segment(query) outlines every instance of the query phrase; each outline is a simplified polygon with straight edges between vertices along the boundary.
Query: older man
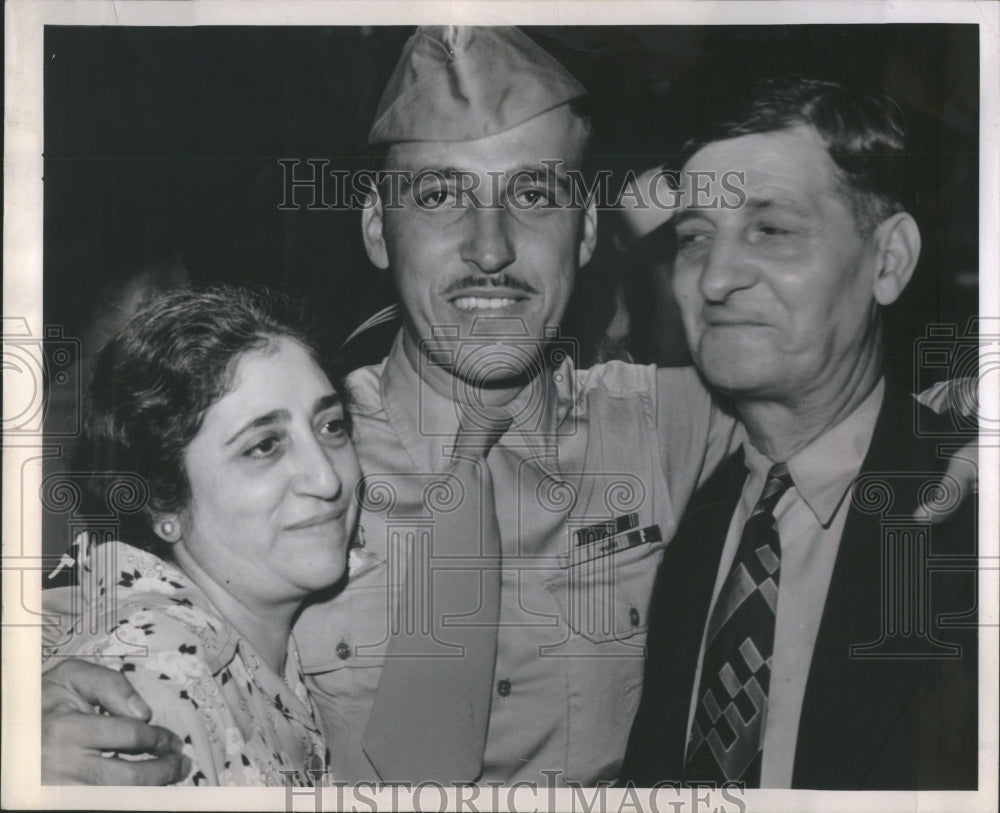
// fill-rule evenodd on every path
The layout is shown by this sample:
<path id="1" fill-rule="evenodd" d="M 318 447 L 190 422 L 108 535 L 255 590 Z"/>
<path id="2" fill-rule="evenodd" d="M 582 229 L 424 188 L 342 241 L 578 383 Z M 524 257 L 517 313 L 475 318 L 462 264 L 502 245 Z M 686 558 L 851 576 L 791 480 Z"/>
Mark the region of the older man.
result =
<path id="1" fill-rule="evenodd" d="M 712 386 L 732 398 L 748 436 L 741 453 L 723 465 L 693 499 L 664 560 L 654 595 L 644 691 L 624 766 L 624 777 L 645 786 L 660 781 L 743 782 L 746 786 L 855 789 L 976 788 L 977 771 L 977 643 L 975 621 L 975 500 L 939 527 L 910 519 L 920 489 L 943 468 L 934 442 L 916 434 L 919 406 L 882 375 L 882 309 L 895 301 L 910 280 L 920 251 L 920 231 L 891 184 L 904 153 L 903 130 L 889 100 L 855 96 L 836 84 L 808 79 L 764 84 L 758 94 L 691 145 L 684 174 L 700 183 L 737 171 L 743 174 L 746 199 L 736 208 L 693 206 L 693 188 L 672 222 L 677 242 L 674 284 L 694 360 Z M 957 569 L 930 577 L 929 555 L 949 558 Z"/>

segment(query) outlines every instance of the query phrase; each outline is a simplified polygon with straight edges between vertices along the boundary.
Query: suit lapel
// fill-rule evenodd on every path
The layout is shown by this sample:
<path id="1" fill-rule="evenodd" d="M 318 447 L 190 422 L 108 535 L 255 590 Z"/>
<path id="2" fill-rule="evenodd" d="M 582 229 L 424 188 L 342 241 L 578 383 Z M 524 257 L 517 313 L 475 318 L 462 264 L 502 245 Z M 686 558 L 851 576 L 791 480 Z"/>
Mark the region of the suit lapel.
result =
<path id="1" fill-rule="evenodd" d="M 651 617 L 657 624 L 650 629 L 648 646 L 652 686 L 657 687 L 654 697 L 649 698 L 652 714 L 648 719 L 655 732 L 650 739 L 659 740 L 661 755 L 655 757 L 659 777 L 679 778 L 682 771 L 688 719 L 697 660 L 722 551 L 730 522 L 746 477 L 743 456 L 740 452 L 723 463 L 692 499 L 673 541 L 668 546 L 655 589 Z"/>
<path id="2" fill-rule="evenodd" d="M 889 732 L 929 664 L 928 659 L 851 659 L 851 646 L 876 642 L 882 629 L 882 516 L 877 513 L 861 513 L 852 501 L 844 529 L 816 643 L 800 719 L 792 787 L 805 788 L 862 788 Z M 912 405 L 908 413 L 905 396 L 888 389 L 860 475 L 875 472 L 885 473 L 894 496 L 893 515 L 906 515 L 917 507 L 916 493 L 903 493 L 899 476 L 893 480 L 891 472 L 921 471 L 912 426 Z"/>

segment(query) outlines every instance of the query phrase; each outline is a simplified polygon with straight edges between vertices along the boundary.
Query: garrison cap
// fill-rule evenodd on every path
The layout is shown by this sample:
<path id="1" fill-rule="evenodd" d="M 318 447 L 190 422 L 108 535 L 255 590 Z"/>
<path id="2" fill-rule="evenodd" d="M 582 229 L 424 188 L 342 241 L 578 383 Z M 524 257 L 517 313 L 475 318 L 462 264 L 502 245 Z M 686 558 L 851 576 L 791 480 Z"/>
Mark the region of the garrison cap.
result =
<path id="1" fill-rule="evenodd" d="M 381 98 L 369 136 L 370 145 L 414 141 L 460 141 L 475 140 L 500 133 L 585 94 L 584 88 L 557 60 L 515 27 L 420 26 L 408 42 Z"/>

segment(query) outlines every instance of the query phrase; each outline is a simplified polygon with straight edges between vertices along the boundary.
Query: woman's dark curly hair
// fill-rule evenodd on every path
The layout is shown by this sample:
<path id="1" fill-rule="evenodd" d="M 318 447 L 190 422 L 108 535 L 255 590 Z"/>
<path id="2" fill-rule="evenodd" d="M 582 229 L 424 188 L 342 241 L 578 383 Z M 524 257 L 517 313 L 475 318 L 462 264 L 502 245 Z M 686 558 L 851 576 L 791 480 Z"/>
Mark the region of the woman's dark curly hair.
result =
<path id="1" fill-rule="evenodd" d="M 120 539 L 169 559 L 169 547 L 153 531 L 152 515 L 157 512 L 177 512 L 187 505 L 192 494 L 183 464 L 184 451 L 201 428 L 205 412 L 231 389 L 237 361 L 247 352 L 266 349 L 276 338 L 287 337 L 302 344 L 326 373 L 346 405 L 348 395 L 337 372 L 324 362 L 317 330 L 301 305 L 270 292 L 221 285 L 200 290 L 184 289 L 163 294 L 142 308 L 103 348 L 95 359 L 84 404 L 84 427 L 74 452 L 73 471 L 101 474 L 129 472 L 140 476 L 149 489 L 145 511 L 119 515 Z M 84 500 L 100 512 L 105 498 L 95 479 L 92 488 L 85 489 Z"/>

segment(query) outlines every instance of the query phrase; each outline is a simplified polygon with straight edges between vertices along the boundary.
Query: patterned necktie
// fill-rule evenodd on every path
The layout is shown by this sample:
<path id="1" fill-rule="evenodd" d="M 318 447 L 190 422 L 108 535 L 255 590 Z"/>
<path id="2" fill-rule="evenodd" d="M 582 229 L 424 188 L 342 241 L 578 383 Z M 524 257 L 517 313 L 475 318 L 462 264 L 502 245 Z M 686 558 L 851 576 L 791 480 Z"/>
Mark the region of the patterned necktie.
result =
<path id="1" fill-rule="evenodd" d="M 762 494 L 744 526 L 736 556 L 710 617 L 694 719 L 688 742 L 684 777 L 686 782 L 743 782 L 746 787 L 759 787 L 779 583 L 781 556 L 780 542 L 773 511 L 780 498 L 793 483 L 784 463 L 771 467 Z"/>
<path id="2" fill-rule="evenodd" d="M 481 774 L 492 693 L 499 621 L 501 545 L 490 470 L 485 458 L 511 422 L 509 414 L 478 408 L 473 416 L 463 416 L 450 465 L 444 473 L 443 488 L 456 489 L 464 496 L 455 505 L 435 513 L 432 543 L 434 563 L 416 560 L 429 554 L 427 548 L 415 542 L 407 555 L 406 574 L 397 616 L 362 746 L 383 781 L 407 781 L 472 782 Z M 430 607 L 430 627 L 404 617 L 410 608 L 426 604 Z"/>

